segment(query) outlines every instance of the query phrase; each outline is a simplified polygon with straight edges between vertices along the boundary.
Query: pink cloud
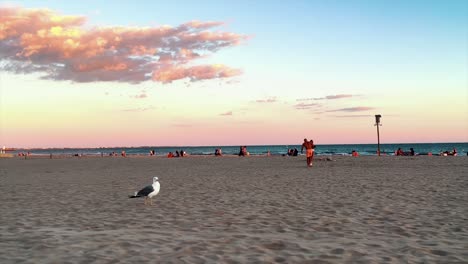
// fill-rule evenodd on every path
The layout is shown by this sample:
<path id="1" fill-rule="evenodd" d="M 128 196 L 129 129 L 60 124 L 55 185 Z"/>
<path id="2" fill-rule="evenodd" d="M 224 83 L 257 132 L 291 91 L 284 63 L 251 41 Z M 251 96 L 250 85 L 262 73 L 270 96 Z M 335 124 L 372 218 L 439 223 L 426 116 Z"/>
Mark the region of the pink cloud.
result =
<path id="1" fill-rule="evenodd" d="M 315 103 L 305 104 L 307 103 L 301 103 L 294 105 L 295 108 L 301 110 L 309 109 L 320 106 L 319 104 Z"/>
<path id="2" fill-rule="evenodd" d="M 241 70 L 235 70 L 223 65 L 204 65 L 200 66 L 195 66 L 187 68 L 177 67 L 170 67 L 166 69 L 157 70 L 153 74 L 153 80 L 158 81 L 165 83 L 184 78 L 189 78 L 193 81 L 201 80 L 205 79 L 222 78 L 234 76 L 241 74 Z"/>
<path id="3" fill-rule="evenodd" d="M 237 45 L 248 38 L 244 35 L 228 32 L 209 31 L 214 27 L 221 26 L 223 22 L 207 22 L 193 21 L 174 27 L 165 26 L 149 28 L 121 27 L 84 27 L 86 20 L 85 16 L 65 16 L 47 9 L 29 9 L 14 7 L 0 7 L 0 51 L 2 63 L 0 69 L 16 73 L 42 72 L 45 79 L 60 80 L 69 80 L 77 82 L 112 81 L 135 83 L 152 80 L 164 83 L 186 78 L 193 81 L 217 78 L 226 78 L 241 74 L 241 70 L 222 65 L 187 66 L 198 58 L 207 56 L 223 48 Z"/>
<path id="4" fill-rule="evenodd" d="M 232 111 L 230 111 L 228 112 L 219 114 L 222 116 L 232 116 L 233 115 Z"/>
<path id="5" fill-rule="evenodd" d="M 365 107 L 362 106 L 358 107 L 345 108 L 339 109 L 326 111 L 329 112 L 355 112 L 366 111 L 376 109 L 372 107 Z"/>

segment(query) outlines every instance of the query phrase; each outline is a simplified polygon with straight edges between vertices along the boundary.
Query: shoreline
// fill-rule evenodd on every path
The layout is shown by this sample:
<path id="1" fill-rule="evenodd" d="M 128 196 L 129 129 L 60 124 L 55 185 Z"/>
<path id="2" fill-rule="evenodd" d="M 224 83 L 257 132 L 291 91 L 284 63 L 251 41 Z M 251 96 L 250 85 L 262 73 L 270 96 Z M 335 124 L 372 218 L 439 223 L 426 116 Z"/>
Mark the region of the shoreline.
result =
<path id="1" fill-rule="evenodd" d="M 17 149 L 14 151 L 7 151 L 8 154 L 21 155 L 30 153 L 34 155 L 73 155 L 77 156 L 82 155 L 106 156 L 114 154 L 119 156 L 123 151 L 128 155 L 148 155 L 152 152 L 158 156 L 164 156 L 171 152 L 176 154 L 176 151 L 184 151 L 190 155 L 214 155 L 217 149 L 221 149 L 224 155 L 237 155 L 239 152 L 239 146 L 220 146 L 214 147 L 208 146 L 186 147 L 162 147 L 143 147 L 101 148 L 71 148 L 61 149 L 57 148 L 41 149 Z M 422 144 L 415 143 L 410 145 L 392 144 L 381 144 L 381 155 L 394 155 L 398 149 L 402 149 L 404 154 L 410 154 L 413 147 L 415 154 L 424 155 L 439 155 L 444 153 L 451 154 L 455 149 L 459 152 L 458 155 L 465 156 L 468 154 L 468 143 L 444 143 Z M 353 151 L 363 156 L 373 156 L 377 155 L 377 146 L 372 144 L 349 144 L 345 145 L 318 145 L 315 155 L 344 155 L 342 156 L 352 155 Z M 290 151 L 295 149 L 300 150 L 302 145 L 260 145 L 256 146 L 247 146 L 247 150 L 252 156 L 257 155 L 265 155 L 269 152 L 272 156 L 279 155 L 287 155 Z"/>
<path id="2" fill-rule="evenodd" d="M 216 156 L 215 154 L 187 154 L 183 157 L 167 157 L 167 155 L 155 155 L 151 156 L 146 154 L 128 154 L 124 157 L 120 154 L 115 156 L 95 154 L 32 154 L 20 156 L 6 153 L 8 154 L 0 154 L 0 158 L 29 159 L 60 159 L 73 158 L 77 159 L 84 158 L 135 158 L 162 159 L 182 159 L 194 157 L 194 158 L 201 157 L 211 157 L 215 158 L 232 157 L 244 158 L 255 157 L 263 157 L 267 158 L 272 157 L 293 158 L 305 158 L 305 154 L 298 154 L 298 156 L 290 156 L 283 154 L 272 154 L 268 155 L 264 154 L 253 154 L 245 156 L 240 156 L 233 154 L 224 154 L 220 156 Z M 403 158 L 420 157 L 463 157 L 466 155 L 443 155 L 443 153 L 436 154 L 417 154 L 412 156 L 408 155 L 402 156 L 382 154 L 380 157 L 383 158 L 390 157 L 399 157 Z M 316 154 L 313 159 L 319 158 L 323 158 L 346 157 L 350 157 L 357 159 L 364 157 L 379 157 L 378 155 L 361 155 L 357 157 L 352 157 L 351 154 L 344 155 L 344 154 L 339 155 L 335 154 Z"/>

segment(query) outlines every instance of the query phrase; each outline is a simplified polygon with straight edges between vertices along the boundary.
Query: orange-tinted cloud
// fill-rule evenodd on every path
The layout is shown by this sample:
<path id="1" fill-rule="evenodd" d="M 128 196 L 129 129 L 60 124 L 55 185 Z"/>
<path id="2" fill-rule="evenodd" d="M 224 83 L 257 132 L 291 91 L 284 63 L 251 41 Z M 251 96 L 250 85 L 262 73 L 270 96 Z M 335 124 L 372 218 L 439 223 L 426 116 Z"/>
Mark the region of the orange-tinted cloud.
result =
<path id="1" fill-rule="evenodd" d="M 165 83 L 184 78 L 189 78 L 193 81 L 201 80 L 205 79 L 222 78 L 234 76 L 238 75 L 242 72 L 239 70 L 235 70 L 223 65 L 200 65 L 202 66 L 184 67 L 170 67 L 163 69 L 157 70 L 153 72 L 153 80 L 158 81 Z"/>
<path id="2" fill-rule="evenodd" d="M 228 32 L 209 31 L 214 27 L 221 26 L 223 22 L 207 22 L 193 21 L 174 27 L 165 26 L 148 28 L 120 27 L 85 28 L 86 17 L 80 16 L 64 16 L 50 10 L 13 7 L 0 7 L 0 14 L 0 69 L 17 73 L 42 72 L 45 79 L 68 80 L 79 82 L 114 81 L 137 83 L 148 80 L 167 82 L 187 78 L 193 81 L 198 80 L 229 77 L 241 74 L 240 70 L 221 65 L 202 65 L 198 66 L 188 65 L 196 59 L 230 46 L 234 46 L 247 39 L 247 36 Z"/>

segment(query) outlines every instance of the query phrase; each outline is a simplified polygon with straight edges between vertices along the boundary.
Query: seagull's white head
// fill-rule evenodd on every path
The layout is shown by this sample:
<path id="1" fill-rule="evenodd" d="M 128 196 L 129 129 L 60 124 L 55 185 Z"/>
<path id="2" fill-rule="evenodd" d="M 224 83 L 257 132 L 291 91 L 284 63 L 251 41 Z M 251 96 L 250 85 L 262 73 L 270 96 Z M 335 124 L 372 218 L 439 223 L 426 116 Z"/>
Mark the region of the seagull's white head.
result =
<path id="1" fill-rule="evenodd" d="M 158 181 L 158 177 L 153 177 L 153 183 L 157 182 Z"/>

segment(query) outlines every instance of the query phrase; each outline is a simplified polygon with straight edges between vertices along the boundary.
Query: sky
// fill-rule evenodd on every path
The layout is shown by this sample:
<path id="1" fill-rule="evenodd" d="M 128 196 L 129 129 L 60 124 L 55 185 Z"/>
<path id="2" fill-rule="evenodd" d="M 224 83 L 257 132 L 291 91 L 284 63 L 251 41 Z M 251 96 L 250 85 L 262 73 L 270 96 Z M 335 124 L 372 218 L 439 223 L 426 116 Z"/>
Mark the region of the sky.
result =
<path id="1" fill-rule="evenodd" d="M 197 146 L 302 144 L 303 138 L 314 139 L 315 144 L 346 144 L 377 143 L 375 115 L 381 114 L 380 143 L 468 142 L 468 1 L 459 0 L 441 1 L 276 1 L 51 1 L 0 1 L 0 146 L 21 148 L 143 146 Z"/>

